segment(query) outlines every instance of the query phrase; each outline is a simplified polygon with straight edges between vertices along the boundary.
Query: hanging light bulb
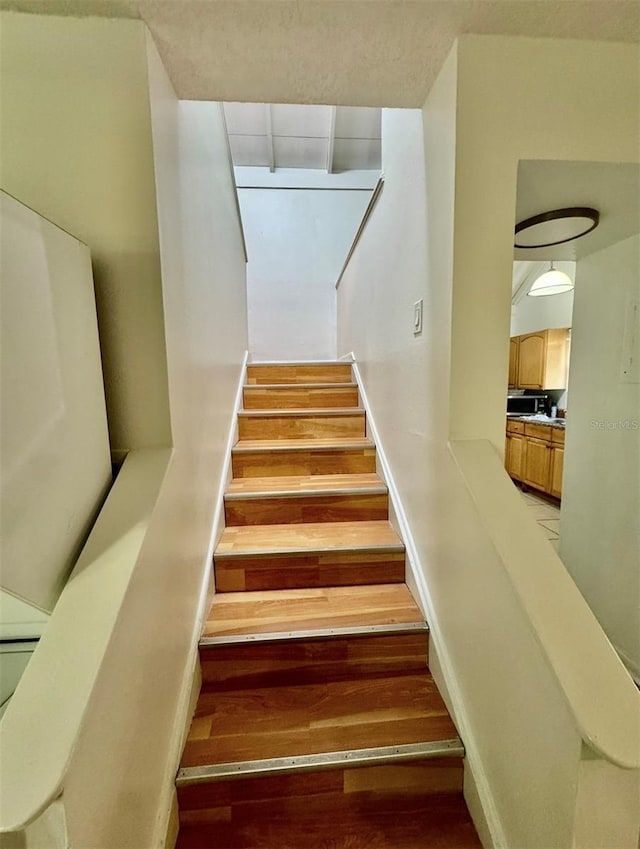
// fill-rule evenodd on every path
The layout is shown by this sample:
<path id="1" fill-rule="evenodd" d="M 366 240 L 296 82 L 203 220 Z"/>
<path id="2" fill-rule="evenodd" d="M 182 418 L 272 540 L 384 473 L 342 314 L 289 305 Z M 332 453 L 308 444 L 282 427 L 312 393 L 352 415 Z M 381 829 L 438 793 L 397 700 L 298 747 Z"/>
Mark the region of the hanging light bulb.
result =
<path id="1" fill-rule="evenodd" d="M 552 260 L 550 263 L 550 269 L 537 278 L 532 285 L 527 294 L 534 297 L 553 295 L 567 292 L 574 288 L 574 284 L 570 277 L 565 273 L 554 268 Z"/>

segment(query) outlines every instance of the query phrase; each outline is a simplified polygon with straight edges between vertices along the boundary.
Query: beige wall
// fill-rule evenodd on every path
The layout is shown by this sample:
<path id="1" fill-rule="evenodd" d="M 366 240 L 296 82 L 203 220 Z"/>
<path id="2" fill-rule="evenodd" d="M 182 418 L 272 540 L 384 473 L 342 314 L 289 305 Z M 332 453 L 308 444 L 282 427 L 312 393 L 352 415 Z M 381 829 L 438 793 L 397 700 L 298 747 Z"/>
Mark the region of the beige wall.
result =
<path id="1" fill-rule="evenodd" d="M 85 242 L 90 248 L 94 271 L 111 445 L 116 450 L 171 443 L 169 417 L 151 131 L 144 52 L 144 25 L 137 21 L 62 18 L 2 12 L 1 105 L 2 131 L 1 185 L 9 193 Z"/>
<path id="2" fill-rule="evenodd" d="M 466 747 L 469 762 L 498 845 L 530 849 L 570 846 L 574 789 L 581 745 L 562 697 L 462 479 L 446 446 L 450 355 L 455 135 L 456 56 L 452 54 L 427 102 L 423 112 L 386 109 L 383 113 L 383 165 L 386 186 L 338 290 L 339 354 L 354 351 L 413 538 L 419 584 L 431 630 L 432 646 L 444 669 L 455 717 Z M 412 302 L 424 298 L 424 329 L 421 337 L 412 336 Z M 551 751 L 555 762 L 553 781 L 549 777 Z"/>
<path id="3" fill-rule="evenodd" d="M 580 260 L 577 266 L 570 374 L 570 409 L 567 426 L 561 522 L 560 552 L 562 559 L 636 680 L 640 681 L 640 448 L 640 373 L 637 368 L 627 379 L 622 375 L 623 360 L 633 355 L 638 363 L 640 292 L 640 237 L 636 236 Z M 636 349 L 633 353 L 630 340 L 635 332 Z M 636 308 L 635 329 L 631 311 Z"/>
<path id="4" fill-rule="evenodd" d="M 197 644 L 211 568 L 211 551 L 219 529 L 220 486 L 237 387 L 247 343 L 245 263 L 222 122 L 217 104 L 178 102 L 154 46 L 148 42 L 148 54 L 172 422 L 175 447 L 94 693 L 92 708 L 71 765 L 64 796 L 71 847 L 98 849 L 141 849 L 158 846 L 166 828 Z"/>
<path id="5" fill-rule="evenodd" d="M 112 477 L 90 255 L 86 246 L 8 195 L 0 191 L 1 279 L 0 335 L 2 339 L 1 390 L 0 509 L 1 588 L 45 612 L 51 613 L 110 485 Z M 33 610 L 25 621 L 34 619 Z"/>
<path id="6" fill-rule="evenodd" d="M 450 429 L 453 438 L 489 438 L 500 451 L 504 451 L 504 393 L 507 384 L 514 218 L 518 161 L 538 159 L 615 162 L 637 162 L 640 93 L 637 69 L 640 58 L 638 46 L 564 40 L 516 38 L 492 36 L 462 36 L 459 42 L 458 101 L 452 352 Z"/>
<path id="7" fill-rule="evenodd" d="M 492 492 L 474 491 L 447 449 L 449 439 L 489 438 L 502 450 L 512 275 L 512 240 L 518 158 L 632 158 L 638 107 L 634 97 L 636 50 L 624 47 L 467 36 L 449 57 L 424 107 L 424 158 L 420 148 L 421 124 L 415 113 L 383 113 L 383 159 L 385 190 L 338 290 L 338 354 L 354 350 L 413 539 L 409 542 L 436 651 L 467 752 L 472 773 L 496 844 L 521 849 L 572 847 L 580 766 L 580 736 L 549 658 L 542 651 L 538 626 L 580 650 L 579 634 L 584 625 L 617 684 L 620 678 L 617 662 L 574 587 L 567 585 L 560 561 L 542 539 L 540 556 L 578 615 L 578 633 L 554 615 L 531 621 L 523 611 L 523 584 L 532 589 L 529 560 L 517 561 L 517 540 L 511 537 L 508 548 L 519 581 L 515 583 L 486 518 L 493 515 Z M 537 541 L 534 524 L 510 486 L 503 494 L 524 537 Z M 411 333 L 412 302 L 421 296 L 425 303 L 424 332 L 417 340 Z M 579 693 L 583 666 L 575 673 L 567 667 L 574 695 Z M 626 835 L 636 827 L 635 811 L 627 811 Z M 633 701 L 633 692 L 626 688 L 625 705 Z M 628 740 L 630 753 L 638 741 Z"/>

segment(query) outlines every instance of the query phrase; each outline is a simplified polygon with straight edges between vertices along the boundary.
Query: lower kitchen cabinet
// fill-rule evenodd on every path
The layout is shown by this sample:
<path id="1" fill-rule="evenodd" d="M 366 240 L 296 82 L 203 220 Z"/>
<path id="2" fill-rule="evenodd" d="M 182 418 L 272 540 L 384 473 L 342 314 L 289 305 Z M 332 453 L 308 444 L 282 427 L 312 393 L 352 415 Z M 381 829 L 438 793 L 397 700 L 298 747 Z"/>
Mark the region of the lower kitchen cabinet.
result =
<path id="1" fill-rule="evenodd" d="M 551 444 L 544 441 L 527 437 L 525 451 L 525 470 L 523 482 L 537 489 L 547 491 L 548 487 L 550 467 L 550 459 Z"/>
<path id="2" fill-rule="evenodd" d="M 511 477 L 519 481 L 523 480 L 524 473 L 525 445 L 525 438 L 523 434 L 511 433 L 507 433 L 506 441 L 505 460 L 505 465 L 508 472 Z"/>
<path id="3" fill-rule="evenodd" d="M 561 498 L 564 454 L 564 431 L 547 425 L 531 424 L 521 421 L 507 420 L 505 459 L 505 467 L 511 478 L 519 481 L 535 489 L 552 495 L 557 498 Z"/>
<path id="4" fill-rule="evenodd" d="M 563 465 L 564 461 L 564 447 L 557 445 L 552 445 L 549 478 L 549 494 L 561 499 L 562 491 Z"/>

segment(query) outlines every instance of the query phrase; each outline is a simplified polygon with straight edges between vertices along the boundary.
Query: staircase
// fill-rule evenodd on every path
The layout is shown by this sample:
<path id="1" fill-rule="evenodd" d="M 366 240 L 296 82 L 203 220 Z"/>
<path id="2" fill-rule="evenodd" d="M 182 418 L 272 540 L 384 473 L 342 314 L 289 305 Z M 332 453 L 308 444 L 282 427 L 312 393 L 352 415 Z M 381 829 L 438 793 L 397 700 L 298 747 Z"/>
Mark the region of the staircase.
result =
<path id="1" fill-rule="evenodd" d="M 388 491 L 376 472 L 376 448 L 366 434 L 366 424 L 349 363 L 250 364 L 238 424 L 239 439 L 232 452 L 233 477 L 225 496 L 225 530 L 214 553 L 216 593 L 200 644 L 203 684 L 177 779 L 180 820 L 179 849 L 467 849 L 481 846 L 462 797 L 462 745 L 428 669 L 428 628 L 406 585 L 404 545 L 388 520 Z"/>

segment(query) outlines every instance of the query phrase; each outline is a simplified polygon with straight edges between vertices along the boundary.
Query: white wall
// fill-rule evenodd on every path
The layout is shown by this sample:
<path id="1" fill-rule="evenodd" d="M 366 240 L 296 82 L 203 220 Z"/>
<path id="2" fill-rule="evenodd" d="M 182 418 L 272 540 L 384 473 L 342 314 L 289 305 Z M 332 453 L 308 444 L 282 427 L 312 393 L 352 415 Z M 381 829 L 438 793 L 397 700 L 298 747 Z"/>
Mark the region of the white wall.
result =
<path id="1" fill-rule="evenodd" d="M 640 681 L 640 463 L 640 375 L 637 364 L 635 375 L 626 383 L 621 374 L 626 339 L 631 335 L 631 319 L 625 336 L 625 326 L 633 303 L 640 313 L 640 237 L 633 237 L 578 261 L 570 371 L 571 405 L 568 421 L 561 518 L 560 554 L 565 564 L 636 680 Z M 636 312 L 635 339 L 640 339 L 640 318 Z"/>
<path id="2" fill-rule="evenodd" d="M 69 583 L 61 600 L 81 596 L 82 587 L 103 586 L 103 592 L 93 592 L 94 602 L 104 599 L 98 639 L 104 640 L 104 625 L 113 616 L 116 623 L 101 663 L 82 730 L 70 763 L 63 794 L 70 846 L 97 849 L 144 849 L 161 845 L 165 837 L 202 622 L 220 504 L 222 475 L 236 395 L 247 344 L 245 262 L 224 128 L 217 104 L 178 102 L 152 41 L 147 44 L 160 232 L 170 400 L 174 446 L 167 468 L 168 449 L 132 451 L 120 475 L 130 469 L 133 487 L 123 478 L 118 503 L 114 504 L 105 534 L 88 552 L 81 573 Z M 91 672 L 85 664 L 98 650 L 94 633 L 83 639 L 76 634 L 63 645 L 68 674 L 79 657 L 82 677 Z M 60 752 L 55 738 L 46 750 L 32 753 L 38 764 L 30 764 L 38 778 L 45 773 L 48 754 Z M 58 605 L 39 650 L 53 633 Z M 16 789 L 17 776 L 12 776 L 12 803 L 20 804 Z M 3 798 L 3 818 L 10 815 L 8 802 Z M 59 623 L 63 634 L 73 630 L 70 624 Z M 113 603 L 122 597 L 122 605 L 114 616 Z M 74 718 L 82 707 L 74 702 Z M 40 704 L 47 706 L 48 689 Z M 50 702 L 51 714 L 60 702 Z M 74 730 L 64 726 L 66 737 Z"/>
<path id="3" fill-rule="evenodd" d="M 3 192 L 0 196 L 0 229 L 2 240 L 1 309 L 2 365 L 2 412 L 0 465 L 0 490 L 2 589 L 46 612 L 51 611 L 69 574 L 112 479 L 104 395 L 89 248 Z"/>
<path id="4" fill-rule="evenodd" d="M 429 595 L 428 611 L 432 634 L 432 648 L 457 683 L 456 714 L 473 771 L 486 771 L 510 847 L 570 846 L 571 821 L 567 817 L 580 744 L 563 701 L 534 636 L 520 612 L 518 602 L 446 446 L 451 334 L 451 280 L 452 269 L 456 64 L 452 54 L 424 109 L 426 172 L 421 111 L 383 110 L 383 145 L 384 191 L 338 290 L 339 356 L 353 349 L 360 368 L 382 442 L 395 477 Z M 412 336 L 413 301 L 424 298 L 424 328 L 422 336 Z M 551 746 L 557 765 L 553 782 L 548 777 L 549 764 L 541 753 Z M 505 638 L 515 651 L 504 656 Z M 549 711 L 554 717 L 552 732 L 549 727 Z"/>
<path id="5" fill-rule="evenodd" d="M 535 527 L 511 486 L 504 494 L 516 518 L 508 548 L 512 562 L 506 563 L 486 520 L 497 507 L 491 500 L 480 505 L 448 449 L 450 439 L 491 439 L 499 452 L 504 440 L 504 396 L 507 373 L 517 159 L 522 158 L 633 159 L 637 106 L 634 90 L 636 49 L 610 45 L 465 36 L 448 58 L 421 114 L 383 111 L 383 163 L 386 186 L 338 291 L 338 355 L 354 350 L 413 538 L 409 542 L 430 623 L 433 649 L 441 666 L 475 781 L 497 845 L 527 849 L 572 847 L 581 753 L 580 736 L 555 672 L 541 647 L 548 636 L 556 648 L 568 642 L 578 654 L 584 620 L 607 670 L 624 691 L 626 706 L 637 696 L 575 588 L 566 586 L 562 564 L 549 545 L 541 555 L 548 573 L 562 584 L 580 623 L 574 636 L 572 617 L 560 623 L 550 604 L 535 625 L 523 612 L 523 601 L 510 569 L 536 586 L 536 577 L 512 534 L 535 538 Z M 421 296 L 425 302 L 424 333 L 416 339 L 411 332 L 412 303 Z M 578 691 L 584 664 L 577 671 L 568 666 L 562 672 Z M 622 822 L 627 836 L 638 824 L 632 809 Z M 599 68 L 594 92 L 593 79 L 584 69 Z M 424 151 L 420 148 L 424 118 Z"/>
<path id="6" fill-rule="evenodd" d="M 342 190 L 273 189 L 238 189 L 249 258 L 248 269 L 249 346 L 253 359 L 334 359 L 336 354 L 336 305 L 335 284 L 370 197 L 370 191 Z"/>
<path id="7" fill-rule="evenodd" d="M 144 26 L 140 21 L 61 17 L 2 12 L 2 73 L 1 78 L 2 144 L 1 159 L 2 187 L 13 196 L 86 243 L 92 255 L 111 447 L 119 450 L 167 444 L 171 442 L 155 195 L 146 66 L 144 60 Z"/>
<path id="8" fill-rule="evenodd" d="M 147 44 L 158 207 L 174 451 L 103 667 L 85 732 L 74 758 L 65 795 L 71 845 L 104 849 L 136 849 L 158 845 L 168 814 L 185 718 L 180 712 L 192 681 L 196 646 L 205 610 L 199 608 L 209 581 L 218 496 L 237 386 L 247 345 L 245 267 L 240 227 L 235 207 L 233 178 L 220 111 L 216 104 L 178 102 L 154 45 L 150 38 Z"/>

